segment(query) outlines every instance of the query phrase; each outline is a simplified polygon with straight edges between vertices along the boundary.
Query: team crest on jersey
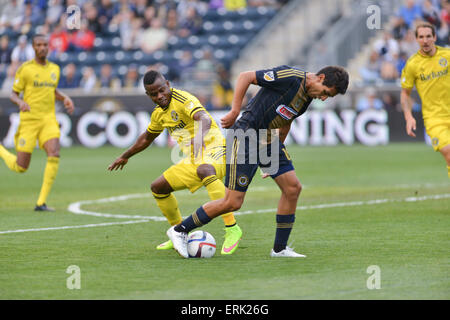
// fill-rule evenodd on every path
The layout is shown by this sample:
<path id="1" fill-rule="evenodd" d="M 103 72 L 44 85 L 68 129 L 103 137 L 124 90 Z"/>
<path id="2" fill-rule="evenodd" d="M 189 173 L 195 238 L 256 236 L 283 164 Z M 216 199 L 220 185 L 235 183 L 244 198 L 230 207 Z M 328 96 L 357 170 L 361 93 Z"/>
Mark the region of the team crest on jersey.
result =
<path id="1" fill-rule="evenodd" d="M 24 138 L 20 138 L 19 141 L 19 146 L 23 147 L 26 143 L 26 140 Z"/>
<path id="2" fill-rule="evenodd" d="M 448 63 L 446 59 L 445 58 L 441 58 L 439 61 L 439 65 L 443 67 L 446 67 Z"/>
<path id="3" fill-rule="evenodd" d="M 171 112 L 171 116 L 173 120 L 174 121 L 178 121 L 179 117 L 177 113 L 175 112 L 177 111 L 173 111 Z"/>
<path id="4" fill-rule="evenodd" d="M 436 147 L 436 145 L 437 147 L 439 143 L 439 139 L 437 138 L 432 138 L 431 140 L 432 146 Z"/>
<path id="5" fill-rule="evenodd" d="M 238 177 L 237 182 L 241 187 L 243 187 L 247 186 L 249 182 L 249 178 L 245 175 L 243 174 Z"/>
<path id="6" fill-rule="evenodd" d="M 290 120 L 294 118 L 298 113 L 293 109 L 285 105 L 279 105 L 276 110 L 276 111 L 282 118 L 286 120 Z"/>
<path id="7" fill-rule="evenodd" d="M 50 76 L 53 81 L 56 81 L 56 75 L 53 71 Z"/>
<path id="8" fill-rule="evenodd" d="M 273 81 L 275 80 L 274 73 L 273 71 L 267 71 L 269 72 L 265 72 L 263 78 L 267 81 Z"/>

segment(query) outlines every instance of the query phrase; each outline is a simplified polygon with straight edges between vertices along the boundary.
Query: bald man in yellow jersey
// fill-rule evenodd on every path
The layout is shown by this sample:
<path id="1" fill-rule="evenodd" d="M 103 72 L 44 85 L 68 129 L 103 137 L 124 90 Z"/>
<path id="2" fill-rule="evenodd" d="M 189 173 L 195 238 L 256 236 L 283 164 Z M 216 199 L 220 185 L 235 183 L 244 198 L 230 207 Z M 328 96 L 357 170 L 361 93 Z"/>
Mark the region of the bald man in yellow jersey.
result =
<path id="1" fill-rule="evenodd" d="M 188 189 L 193 193 L 204 185 L 211 200 L 222 199 L 225 195 L 225 187 L 222 180 L 226 173 L 225 152 L 225 139 L 216 123 L 197 98 L 185 91 L 170 87 L 169 83 L 160 72 L 152 70 L 145 74 L 143 82 L 147 94 L 156 105 L 151 116 L 151 121 L 146 131 L 140 135 L 135 144 L 122 154 L 108 167 L 109 171 L 120 169 L 127 164 L 129 158 L 135 154 L 145 149 L 166 129 L 177 142 L 184 156 L 181 160 L 172 159 L 175 163 L 151 184 L 151 190 L 159 208 L 172 226 L 180 223 L 182 219 L 177 200 L 173 194 L 173 191 Z M 233 212 L 222 214 L 226 231 L 221 253 L 227 255 L 232 254 L 237 248 L 243 232 L 237 224 Z M 169 240 L 157 246 L 158 250 L 173 249 L 173 243 Z"/>
<path id="2" fill-rule="evenodd" d="M 47 60 L 48 48 L 48 40 L 46 36 L 38 34 L 33 37 L 32 43 L 36 58 L 23 63 L 16 72 L 13 88 L 10 98 L 20 108 L 20 123 L 15 136 L 15 143 L 17 155 L 11 153 L 0 144 L 0 156 L 11 171 L 22 173 L 28 169 L 33 151 L 37 140 L 40 148 L 44 149 L 47 154 L 47 163 L 45 168 L 41 190 L 34 211 L 54 211 L 54 209 L 47 206 L 46 202 L 58 170 L 60 145 L 59 141 L 60 131 L 55 112 L 55 99 L 62 101 L 68 113 L 72 114 L 74 107 L 73 101 L 66 95 L 57 89 L 60 76 L 60 70 L 59 66 Z M 23 91 L 23 100 L 19 95 Z"/>
<path id="3" fill-rule="evenodd" d="M 401 81 L 402 88 L 401 95 L 401 104 L 406 122 L 406 133 L 415 138 L 416 122 L 412 114 L 412 104 L 410 96 L 412 90 L 415 85 L 422 102 L 422 112 L 425 128 L 427 133 L 431 139 L 432 145 L 435 151 L 439 151 L 446 160 L 448 175 L 450 179 L 450 78 L 449 73 L 450 53 L 450 49 L 441 47 L 435 45 L 436 39 L 436 33 L 433 25 L 426 23 L 417 24 L 416 31 L 416 40 L 420 47 L 419 51 L 414 55 L 409 58 L 402 72 Z"/>

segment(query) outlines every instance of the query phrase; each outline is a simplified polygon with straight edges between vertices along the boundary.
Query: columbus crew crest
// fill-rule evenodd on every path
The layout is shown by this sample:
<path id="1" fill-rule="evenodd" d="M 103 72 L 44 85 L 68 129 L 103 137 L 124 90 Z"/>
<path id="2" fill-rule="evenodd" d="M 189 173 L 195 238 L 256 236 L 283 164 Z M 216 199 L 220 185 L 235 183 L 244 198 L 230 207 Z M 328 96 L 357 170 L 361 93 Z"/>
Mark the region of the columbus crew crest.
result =
<path id="1" fill-rule="evenodd" d="M 439 139 L 437 138 L 432 138 L 431 140 L 432 146 L 436 146 L 434 147 L 438 146 L 439 142 Z"/>
<path id="2" fill-rule="evenodd" d="M 179 117 L 176 111 L 172 111 L 171 113 L 171 117 L 173 121 L 178 121 Z"/>

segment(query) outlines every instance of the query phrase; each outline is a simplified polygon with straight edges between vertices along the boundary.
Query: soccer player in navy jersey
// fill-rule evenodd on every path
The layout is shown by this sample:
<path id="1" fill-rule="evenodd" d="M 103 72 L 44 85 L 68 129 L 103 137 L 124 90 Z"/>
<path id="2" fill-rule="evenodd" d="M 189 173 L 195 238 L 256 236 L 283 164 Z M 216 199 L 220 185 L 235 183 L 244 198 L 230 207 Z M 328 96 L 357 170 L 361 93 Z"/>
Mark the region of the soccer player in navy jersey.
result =
<path id="1" fill-rule="evenodd" d="M 239 210 L 243 203 L 247 189 L 258 167 L 267 174 L 271 176 L 282 192 L 278 205 L 276 219 L 277 225 L 274 244 L 271 254 L 272 257 L 305 257 L 286 245 L 294 223 L 297 202 L 302 186 L 296 175 L 290 158 L 283 143 L 289 131 L 292 121 L 305 112 L 313 99 L 325 100 L 338 94 L 345 94 L 349 80 L 348 74 L 342 67 L 328 66 L 315 73 L 307 72 L 285 65 L 270 69 L 243 72 L 239 75 L 236 84 L 231 111 L 221 119 L 222 127 L 231 129 L 227 131 L 227 143 L 226 192 L 224 198 L 206 203 L 190 216 L 177 225 L 170 228 L 167 233 L 178 253 L 183 257 L 188 258 L 187 247 L 187 234 L 192 230 L 208 223 L 214 218 L 224 213 Z M 248 104 L 241 117 L 237 120 L 245 94 L 252 83 L 261 87 L 257 94 Z"/>

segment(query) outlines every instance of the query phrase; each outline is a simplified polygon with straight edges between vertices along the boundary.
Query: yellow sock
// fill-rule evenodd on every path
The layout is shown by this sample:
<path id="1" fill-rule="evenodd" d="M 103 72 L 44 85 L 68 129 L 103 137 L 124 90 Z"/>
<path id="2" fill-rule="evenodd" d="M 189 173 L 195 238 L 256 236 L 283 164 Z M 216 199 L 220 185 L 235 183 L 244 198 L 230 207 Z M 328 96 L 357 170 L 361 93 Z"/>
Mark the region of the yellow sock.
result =
<path id="1" fill-rule="evenodd" d="M 58 171 L 59 165 L 59 157 L 48 157 L 47 159 L 47 163 L 44 172 L 43 181 L 39 197 L 37 203 L 38 206 L 42 205 L 45 203 L 48 196 L 50 192 Z"/>
<path id="2" fill-rule="evenodd" d="M 204 178 L 202 182 L 207 190 L 209 196 L 211 200 L 215 200 L 224 198 L 225 194 L 225 187 L 222 181 L 218 179 L 216 175 L 212 175 Z M 236 220 L 232 211 L 228 213 L 220 215 L 223 219 L 226 226 L 230 226 L 236 223 Z"/>
<path id="3" fill-rule="evenodd" d="M 182 222 L 182 219 L 180 211 L 178 207 L 178 203 L 176 197 L 172 193 L 168 194 L 157 194 L 152 192 L 158 206 L 168 221 L 171 226 L 176 225 Z"/>
<path id="4" fill-rule="evenodd" d="M 22 167 L 17 164 L 17 156 L 11 153 L 5 148 L 1 145 L 0 146 L 0 157 L 2 158 L 9 169 L 15 172 L 22 173 L 26 171 L 27 169 Z"/>
<path id="5" fill-rule="evenodd" d="M 450 177 L 450 166 L 447 166 L 448 174 L 449 179 Z"/>

